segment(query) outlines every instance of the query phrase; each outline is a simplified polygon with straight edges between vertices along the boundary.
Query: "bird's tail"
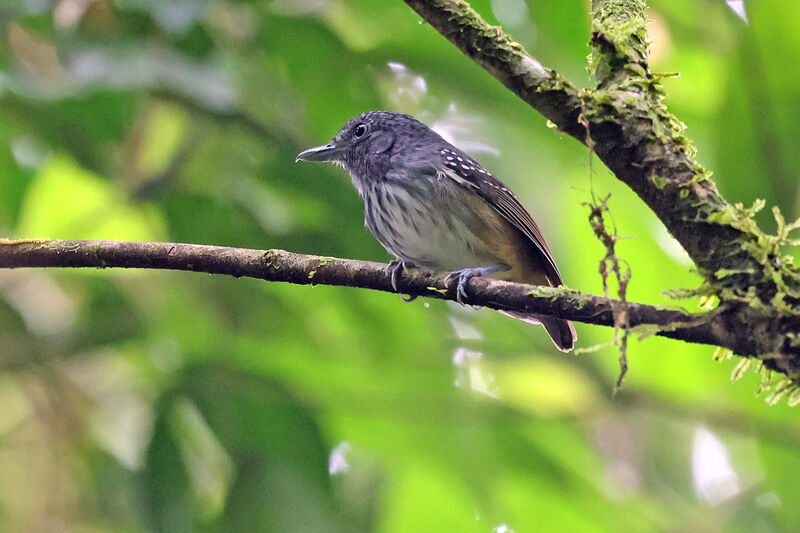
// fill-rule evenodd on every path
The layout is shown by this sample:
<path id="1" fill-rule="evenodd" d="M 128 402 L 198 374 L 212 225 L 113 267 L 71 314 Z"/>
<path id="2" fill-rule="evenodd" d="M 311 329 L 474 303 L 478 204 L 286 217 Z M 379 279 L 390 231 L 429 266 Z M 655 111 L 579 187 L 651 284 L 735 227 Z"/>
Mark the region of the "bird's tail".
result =
<path id="1" fill-rule="evenodd" d="M 540 324 L 544 327 L 557 349 L 563 352 L 569 352 L 573 349 L 574 344 L 577 340 L 577 335 L 573 323 L 568 320 L 556 318 L 549 316 L 537 315 L 511 311 L 499 311 L 508 316 L 519 319 L 532 324 Z"/>

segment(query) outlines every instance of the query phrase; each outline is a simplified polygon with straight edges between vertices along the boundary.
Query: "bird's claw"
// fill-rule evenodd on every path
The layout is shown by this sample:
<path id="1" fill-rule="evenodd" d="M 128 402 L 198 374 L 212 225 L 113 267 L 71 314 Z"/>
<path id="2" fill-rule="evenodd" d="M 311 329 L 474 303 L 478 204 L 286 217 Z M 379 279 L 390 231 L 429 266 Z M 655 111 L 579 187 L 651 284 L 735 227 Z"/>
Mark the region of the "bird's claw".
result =
<path id="1" fill-rule="evenodd" d="M 388 268 L 391 274 L 391 286 L 395 292 L 400 292 L 397 285 L 398 277 L 404 269 L 404 265 L 402 261 L 396 259 L 389 262 Z"/>
<path id="2" fill-rule="evenodd" d="M 404 261 L 396 259 L 389 262 L 389 268 L 391 272 L 391 284 L 394 291 L 399 293 L 398 282 L 399 277 L 405 269 L 406 265 Z M 417 297 L 416 295 L 405 295 L 401 294 L 401 299 L 406 303 L 414 301 Z"/>
<path id="3" fill-rule="evenodd" d="M 446 285 L 453 277 L 458 277 L 458 281 L 456 289 L 456 299 L 458 303 L 464 306 L 467 305 L 466 301 L 468 297 L 466 293 L 466 286 L 470 279 L 477 275 L 472 271 L 475 269 L 461 269 L 463 270 L 452 271 L 444 280 Z"/>
<path id="4" fill-rule="evenodd" d="M 468 298 L 466 290 L 469 280 L 475 277 L 483 277 L 499 271 L 510 270 L 510 267 L 501 264 L 484 267 L 472 268 L 466 268 L 450 272 L 446 277 L 444 281 L 446 285 L 452 278 L 458 276 L 458 282 L 456 288 L 456 301 L 460 304 L 466 306 Z"/>

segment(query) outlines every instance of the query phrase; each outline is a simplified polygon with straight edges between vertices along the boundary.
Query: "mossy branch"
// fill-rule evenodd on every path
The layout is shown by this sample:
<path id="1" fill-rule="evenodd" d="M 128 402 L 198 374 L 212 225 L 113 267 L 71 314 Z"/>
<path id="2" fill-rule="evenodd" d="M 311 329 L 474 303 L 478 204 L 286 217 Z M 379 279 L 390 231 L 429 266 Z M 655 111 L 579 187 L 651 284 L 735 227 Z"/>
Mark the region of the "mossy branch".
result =
<path id="1" fill-rule="evenodd" d="M 727 325 L 729 336 L 746 330 L 750 338 L 748 351 L 739 352 L 758 356 L 768 369 L 785 374 L 800 384 L 800 272 L 779 249 L 790 241 L 786 236 L 765 234 L 753 221 L 754 210 L 727 203 L 718 190 L 709 172 L 697 162 L 695 149 L 684 133 L 685 125 L 667 110 L 659 76 L 651 73 L 647 60 L 646 5 L 645 0 L 592 0 L 591 67 L 597 82 L 595 88 L 577 89 L 554 70 L 531 57 L 520 44 L 512 40 L 501 28 L 489 25 L 463 0 L 405 0 L 420 16 L 481 67 L 557 126 L 589 147 L 619 179 L 628 185 L 654 212 L 691 257 L 706 280 L 704 290 L 718 298 L 731 320 Z"/>

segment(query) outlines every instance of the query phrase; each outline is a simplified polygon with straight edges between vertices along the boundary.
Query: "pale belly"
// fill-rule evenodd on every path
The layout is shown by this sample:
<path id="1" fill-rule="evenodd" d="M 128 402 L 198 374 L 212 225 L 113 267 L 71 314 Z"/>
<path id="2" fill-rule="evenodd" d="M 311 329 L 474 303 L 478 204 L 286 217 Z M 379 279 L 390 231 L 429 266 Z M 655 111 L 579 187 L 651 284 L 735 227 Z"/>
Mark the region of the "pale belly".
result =
<path id="1" fill-rule="evenodd" d="M 489 207 L 479 203 L 470 206 L 470 202 L 483 202 L 479 198 L 461 197 L 463 193 L 458 189 L 437 190 L 435 194 L 415 194 L 404 189 L 395 187 L 365 196 L 365 225 L 388 252 L 409 264 L 437 269 L 448 270 L 504 264 L 495 244 L 503 238 L 504 221 Z"/>

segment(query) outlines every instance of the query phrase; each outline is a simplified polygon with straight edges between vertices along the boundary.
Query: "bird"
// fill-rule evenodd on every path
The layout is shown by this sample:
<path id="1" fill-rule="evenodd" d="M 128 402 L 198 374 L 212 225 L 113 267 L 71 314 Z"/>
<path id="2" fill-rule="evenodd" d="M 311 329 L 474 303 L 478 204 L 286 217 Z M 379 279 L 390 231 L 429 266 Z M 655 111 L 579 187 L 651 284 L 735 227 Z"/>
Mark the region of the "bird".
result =
<path id="1" fill-rule="evenodd" d="M 368 111 L 349 120 L 329 143 L 304 150 L 297 155 L 295 161 L 328 162 L 345 168 L 364 203 L 365 225 L 382 246 L 396 258 L 390 263 L 392 284 L 396 292 L 398 278 L 406 268 L 415 267 L 449 271 L 448 281 L 458 276 L 456 300 L 463 305 L 468 301 L 467 289 L 470 278 L 482 276 L 535 285 L 560 286 L 564 284 L 549 247 L 533 218 L 509 188 L 471 157 L 412 116 L 389 111 Z M 516 311 L 499 311 L 505 314 L 524 321 L 543 325 L 556 347 L 563 352 L 570 352 L 578 339 L 572 322 L 561 318 Z"/>

